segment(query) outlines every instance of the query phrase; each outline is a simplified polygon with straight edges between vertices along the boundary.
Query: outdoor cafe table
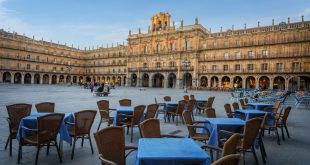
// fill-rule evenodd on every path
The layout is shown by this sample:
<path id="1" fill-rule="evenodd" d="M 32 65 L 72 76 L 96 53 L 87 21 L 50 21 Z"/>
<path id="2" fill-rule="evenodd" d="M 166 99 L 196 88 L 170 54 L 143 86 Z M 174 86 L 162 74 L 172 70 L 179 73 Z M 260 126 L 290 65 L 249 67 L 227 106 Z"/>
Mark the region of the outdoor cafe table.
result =
<path id="1" fill-rule="evenodd" d="M 255 107 L 254 108 L 254 109 L 259 110 L 264 110 L 265 107 L 273 107 L 273 104 L 267 103 L 255 102 L 257 103 L 248 103 L 247 105 Z"/>
<path id="2" fill-rule="evenodd" d="M 18 129 L 17 138 L 19 140 L 21 136 L 23 138 L 25 134 L 23 127 L 26 127 L 32 129 L 37 129 L 37 118 L 44 115 L 51 114 L 49 113 L 32 113 L 32 114 L 21 119 L 20 124 Z M 64 120 L 61 125 L 59 132 L 61 142 L 64 141 L 65 141 L 71 144 L 72 140 L 68 132 L 68 126 L 64 123 L 66 122 L 64 121 L 73 123 L 74 121 L 74 117 L 72 113 L 65 113 Z M 21 134 L 20 136 L 20 132 L 21 130 Z"/>
<path id="3" fill-rule="evenodd" d="M 270 114 L 272 113 L 268 111 L 256 110 L 247 109 L 245 110 L 236 110 L 235 112 L 239 113 L 244 114 L 245 118 L 244 118 L 246 121 L 252 118 L 259 116 L 263 116 L 267 113 L 271 113 Z"/>
<path id="4" fill-rule="evenodd" d="M 207 142 L 208 145 L 213 145 L 211 146 L 217 147 L 218 143 L 218 131 L 223 130 L 234 132 L 239 129 L 243 127 L 245 123 L 246 122 L 238 118 L 206 118 L 205 120 L 209 122 L 207 123 L 205 123 L 205 127 L 207 127 L 210 132 L 210 136 L 208 141 Z"/>
<path id="5" fill-rule="evenodd" d="M 189 164 L 210 165 L 210 159 L 209 155 L 204 152 L 195 141 L 189 138 L 140 138 L 138 144 L 138 149 L 135 162 L 135 165 L 170 165 L 185 164 Z"/>
<path id="6" fill-rule="evenodd" d="M 118 118 L 118 114 L 133 114 L 134 108 L 133 106 L 117 106 L 116 108 L 116 112 L 114 117 L 113 124 L 115 126 L 117 126 L 117 121 L 119 120 Z"/>

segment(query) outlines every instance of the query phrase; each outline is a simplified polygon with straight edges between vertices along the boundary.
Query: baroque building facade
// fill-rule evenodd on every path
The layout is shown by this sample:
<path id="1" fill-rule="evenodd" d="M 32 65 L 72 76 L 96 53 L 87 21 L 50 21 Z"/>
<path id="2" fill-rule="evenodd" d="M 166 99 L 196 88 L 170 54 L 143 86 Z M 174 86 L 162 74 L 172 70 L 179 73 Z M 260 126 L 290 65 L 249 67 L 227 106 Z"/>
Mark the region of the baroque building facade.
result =
<path id="1" fill-rule="evenodd" d="M 193 86 L 231 88 L 256 88 L 310 90 L 310 21 L 304 21 L 303 16 L 301 21 L 293 23 L 289 20 L 276 25 L 272 22 L 271 26 L 260 26 L 258 21 L 257 27 L 253 28 L 234 29 L 234 27 L 226 31 L 213 33 L 200 24 L 197 17 L 193 25 L 184 25 L 183 20 L 178 27 L 170 21 L 170 14 L 161 12 L 151 17 L 151 25 L 144 34 L 140 28 L 136 34 L 129 32 L 127 45 L 124 44 L 105 48 L 101 47 L 94 49 L 82 50 L 50 42 L 35 40 L 22 35 L 0 31 L 0 82 L 38 84 L 53 84 L 73 82 L 73 83 L 91 81 L 112 83 L 123 86 L 178 88 Z"/>

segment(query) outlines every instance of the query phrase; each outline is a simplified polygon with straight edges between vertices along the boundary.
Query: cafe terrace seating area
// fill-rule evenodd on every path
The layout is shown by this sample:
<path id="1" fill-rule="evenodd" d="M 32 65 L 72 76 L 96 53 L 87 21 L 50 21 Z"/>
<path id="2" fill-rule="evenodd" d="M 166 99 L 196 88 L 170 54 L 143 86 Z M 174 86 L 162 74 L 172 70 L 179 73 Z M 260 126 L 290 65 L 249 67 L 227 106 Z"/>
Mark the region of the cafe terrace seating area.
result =
<path id="1" fill-rule="evenodd" d="M 67 87 L 66 91 L 71 91 L 81 90 L 83 94 L 79 100 L 69 99 L 71 106 L 80 109 L 66 110 L 70 105 L 62 106 L 64 102 L 54 98 L 40 102 L 31 103 L 42 99 L 37 98 L 27 101 L 22 98 L 9 98 L 1 112 L 1 123 L 2 127 L 1 134 L 7 138 L 1 138 L 3 150 L 0 155 L 8 157 L 5 161 L 11 164 L 78 164 L 82 163 L 115 165 L 122 164 L 149 165 L 154 164 L 201 164 L 205 165 L 214 164 L 276 164 L 281 162 L 282 155 L 289 151 L 286 146 L 295 141 L 298 136 L 292 127 L 297 125 L 291 123 L 295 118 L 294 114 L 307 109 L 309 105 L 304 100 L 308 98 L 309 94 L 305 92 L 290 93 L 286 91 L 254 91 L 222 92 L 190 91 L 186 94 L 176 90 L 165 91 L 155 90 L 140 91 L 136 88 L 119 88 L 111 98 L 98 98 L 89 94 L 90 101 L 83 105 L 83 101 L 86 91 L 72 87 Z"/>

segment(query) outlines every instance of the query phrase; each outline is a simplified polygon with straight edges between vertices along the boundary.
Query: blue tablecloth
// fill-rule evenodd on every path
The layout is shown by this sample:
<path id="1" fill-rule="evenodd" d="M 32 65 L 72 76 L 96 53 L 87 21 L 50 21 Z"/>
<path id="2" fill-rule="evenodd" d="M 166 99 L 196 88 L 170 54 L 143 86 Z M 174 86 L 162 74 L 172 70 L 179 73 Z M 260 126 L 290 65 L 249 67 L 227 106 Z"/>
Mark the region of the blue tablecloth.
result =
<path id="1" fill-rule="evenodd" d="M 117 106 L 116 108 L 116 112 L 114 116 L 113 125 L 115 126 L 117 125 L 117 121 L 121 119 L 118 118 L 118 114 L 133 114 L 134 108 L 135 107 L 129 106 Z"/>
<path id="2" fill-rule="evenodd" d="M 266 112 L 267 113 L 272 113 L 268 111 L 256 110 L 252 110 L 246 109 L 248 110 L 237 110 L 234 112 L 239 113 L 240 113 L 244 115 L 245 118 L 243 119 L 248 120 L 255 117 L 260 116 L 264 116 Z"/>
<path id="3" fill-rule="evenodd" d="M 205 126 L 209 129 L 210 133 L 210 137 L 208 141 L 207 140 L 207 144 L 211 145 L 215 147 L 218 145 L 218 131 L 223 130 L 234 132 L 238 129 L 244 126 L 245 123 L 246 122 L 238 118 L 207 118 L 204 120 L 209 121 L 209 123 L 205 123 Z"/>
<path id="4" fill-rule="evenodd" d="M 189 164 L 210 165 L 210 159 L 209 155 L 204 152 L 192 139 L 188 138 L 143 138 L 139 139 L 137 156 L 136 155 L 135 165 L 180 165 Z"/>
<path id="5" fill-rule="evenodd" d="M 254 109 L 259 110 L 264 110 L 265 107 L 273 107 L 273 104 L 265 103 L 257 102 L 259 103 L 248 103 L 247 105 L 255 107 L 254 108 Z"/>
<path id="6" fill-rule="evenodd" d="M 48 114 L 50 113 L 32 113 L 32 114 L 28 116 L 23 118 L 20 123 L 18 130 L 17 137 L 18 141 L 20 138 L 20 137 L 24 137 L 25 132 L 24 131 L 23 126 L 32 129 L 37 129 L 37 118 L 44 115 Z M 70 123 L 74 122 L 74 117 L 72 113 L 65 113 L 65 115 L 64 120 L 61 125 L 59 132 L 60 138 L 60 140 L 63 140 L 71 144 L 72 142 L 72 140 L 68 132 L 68 128 L 66 128 L 70 126 L 66 125 L 64 121 L 72 122 Z M 20 129 L 22 129 L 21 131 L 22 135 L 20 135 Z"/>
<path id="7" fill-rule="evenodd" d="M 178 101 L 166 101 L 164 102 L 165 104 L 164 110 L 168 110 L 167 111 L 171 110 L 175 110 L 175 107 L 178 106 Z"/>

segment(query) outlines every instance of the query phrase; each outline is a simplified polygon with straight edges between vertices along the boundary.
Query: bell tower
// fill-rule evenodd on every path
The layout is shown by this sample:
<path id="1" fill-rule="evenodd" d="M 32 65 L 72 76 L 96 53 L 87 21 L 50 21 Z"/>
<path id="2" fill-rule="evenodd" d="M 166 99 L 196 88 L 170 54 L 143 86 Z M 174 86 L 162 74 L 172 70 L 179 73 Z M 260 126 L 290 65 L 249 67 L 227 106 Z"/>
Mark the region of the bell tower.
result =
<path id="1" fill-rule="evenodd" d="M 170 19 L 171 15 L 167 12 L 166 13 L 162 12 L 159 13 L 155 15 L 151 18 L 152 24 L 152 32 L 156 31 L 160 31 L 169 29 L 170 25 Z"/>

